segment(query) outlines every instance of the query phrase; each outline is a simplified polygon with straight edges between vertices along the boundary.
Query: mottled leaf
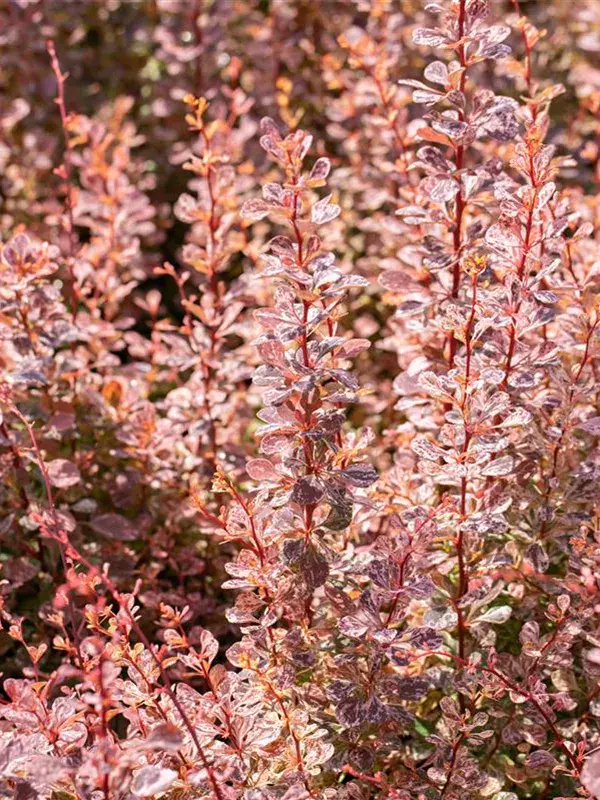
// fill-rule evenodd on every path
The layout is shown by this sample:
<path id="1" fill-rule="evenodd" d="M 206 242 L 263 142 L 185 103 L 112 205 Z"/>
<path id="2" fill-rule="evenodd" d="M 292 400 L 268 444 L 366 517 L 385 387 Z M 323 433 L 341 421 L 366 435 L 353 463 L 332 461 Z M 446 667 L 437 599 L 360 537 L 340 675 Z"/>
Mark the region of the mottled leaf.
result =
<path id="1" fill-rule="evenodd" d="M 132 792 L 138 797 L 153 797 L 161 794 L 167 791 L 173 785 L 179 774 L 174 770 L 158 766 L 146 766 L 137 772 L 132 783 Z"/>
<path id="2" fill-rule="evenodd" d="M 514 465 L 514 459 L 510 456 L 503 456 L 490 462 L 479 471 L 480 476 L 491 477 L 500 477 L 508 475 L 513 471 Z"/>
<path id="3" fill-rule="evenodd" d="M 322 482 L 312 474 L 299 479 L 294 485 L 291 498 L 293 501 L 303 506 L 314 505 L 320 502 L 324 495 L 324 490 Z"/>
<path id="4" fill-rule="evenodd" d="M 52 485 L 58 488 L 68 488 L 75 485 L 81 481 L 81 476 L 76 465 L 65 459 L 53 459 L 46 466 L 49 478 Z"/>
<path id="5" fill-rule="evenodd" d="M 269 205 L 263 199 L 257 198 L 252 198 L 245 201 L 241 210 L 241 216 L 245 219 L 253 222 L 263 219 L 269 212 Z"/>
<path id="6" fill-rule="evenodd" d="M 447 43 L 447 38 L 437 29 L 421 27 L 416 29 L 413 33 L 413 41 L 416 45 L 434 47 L 438 47 Z"/>
<path id="7" fill-rule="evenodd" d="M 446 63 L 439 61 L 433 61 L 427 65 L 424 71 L 424 75 L 427 80 L 445 86 L 448 81 L 448 69 Z"/>
<path id="8" fill-rule="evenodd" d="M 344 480 L 353 485 L 359 487 L 368 487 L 378 479 L 378 473 L 371 464 L 355 464 L 341 470 L 337 473 L 342 476 Z"/>
<path id="9" fill-rule="evenodd" d="M 453 608 L 446 606 L 437 606 L 427 611 L 424 616 L 424 624 L 436 630 L 448 630 L 454 628 L 459 620 L 456 612 Z"/>
<path id="10" fill-rule="evenodd" d="M 330 202 L 332 196 L 331 194 L 318 201 L 312 206 L 311 213 L 311 221 L 315 224 L 324 224 L 333 220 L 339 215 L 341 210 L 339 206 Z"/>
<path id="11" fill-rule="evenodd" d="M 512 607 L 505 605 L 490 608 L 482 614 L 476 617 L 471 623 L 478 623 L 501 624 L 507 621 L 512 614 Z"/>
<path id="12" fill-rule="evenodd" d="M 588 433 L 590 433 L 596 436 L 600 436 L 600 416 L 598 417 L 593 417 L 582 423 L 580 423 L 578 427 Z"/>
<path id="13" fill-rule="evenodd" d="M 313 166 L 309 175 L 309 181 L 314 182 L 324 182 L 329 174 L 331 165 L 329 159 L 322 157 L 317 160 Z"/>

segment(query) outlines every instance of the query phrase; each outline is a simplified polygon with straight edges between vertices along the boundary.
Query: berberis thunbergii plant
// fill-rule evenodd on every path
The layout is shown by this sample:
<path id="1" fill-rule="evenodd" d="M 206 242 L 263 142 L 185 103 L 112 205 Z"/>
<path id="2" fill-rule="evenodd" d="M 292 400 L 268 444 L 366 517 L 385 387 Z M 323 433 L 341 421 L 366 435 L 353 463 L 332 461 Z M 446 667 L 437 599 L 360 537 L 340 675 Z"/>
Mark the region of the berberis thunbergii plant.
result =
<path id="1" fill-rule="evenodd" d="M 0 798 L 20 800 L 540 800 L 600 797 L 600 126 L 600 4 L 595 0 L 438 0 L 109 0 L 13 0 L 0 6 L 0 469 Z"/>

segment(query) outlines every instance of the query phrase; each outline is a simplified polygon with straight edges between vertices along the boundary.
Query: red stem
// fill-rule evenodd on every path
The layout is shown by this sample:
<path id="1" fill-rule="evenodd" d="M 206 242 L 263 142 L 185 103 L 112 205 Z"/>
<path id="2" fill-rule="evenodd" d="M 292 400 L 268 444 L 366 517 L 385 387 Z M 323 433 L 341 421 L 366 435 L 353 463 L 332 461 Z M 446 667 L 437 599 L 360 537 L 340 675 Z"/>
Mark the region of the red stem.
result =
<path id="1" fill-rule="evenodd" d="M 133 630 L 149 653 L 160 673 L 165 692 L 178 712 L 193 741 L 214 793 L 217 800 L 225 800 L 215 773 L 201 744 L 195 729 L 172 687 L 171 681 L 162 662 L 115 584 L 102 572 L 90 562 L 71 544 L 67 532 L 61 523 L 55 508 L 50 479 L 37 442 L 32 426 L 16 407 L 11 406 L 11 411 L 16 414 L 26 427 L 33 447 L 44 482 L 48 507 L 55 528 L 53 532 L 47 529 L 48 535 L 59 543 L 66 556 L 78 562 L 87 570 L 89 575 L 98 578 L 106 587 L 108 591 L 126 614 Z"/>
<path id="2" fill-rule="evenodd" d="M 465 203 L 462 196 L 462 187 L 460 173 L 463 167 L 465 147 L 459 144 L 456 149 L 456 172 L 458 179 L 458 191 L 456 197 L 456 209 L 453 236 L 454 263 L 453 268 L 451 297 L 455 300 L 458 296 L 460 287 L 460 255 L 462 247 L 462 225 L 465 208 Z M 466 80 L 466 55 L 463 40 L 466 14 L 466 0 L 460 0 L 458 23 L 458 35 L 459 41 L 458 52 L 459 62 L 462 69 L 459 86 L 459 91 L 464 93 Z M 449 368 L 453 369 L 457 346 L 457 341 L 451 331 L 448 335 L 448 356 Z M 465 115 L 461 108 L 459 112 L 459 120 L 464 121 Z"/>
<path id="3" fill-rule="evenodd" d="M 66 263 L 69 276 L 71 297 L 72 315 L 73 321 L 76 317 L 79 300 L 79 291 L 77 281 L 73 269 L 73 263 L 77 246 L 75 237 L 74 208 L 72 193 L 72 173 L 71 156 L 72 144 L 69 137 L 68 122 L 68 114 L 66 108 L 64 86 L 69 73 L 62 73 L 53 41 L 47 40 L 47 51 L 50 57 L 52 67 L 57 83 L 57 94 L 56 103 L 59 109 L 61 121 L 61 126 L 64 142 L 64 156 L 63 164 L 66 189 L 66 204 L 69 223 L 69 256 Z"/>

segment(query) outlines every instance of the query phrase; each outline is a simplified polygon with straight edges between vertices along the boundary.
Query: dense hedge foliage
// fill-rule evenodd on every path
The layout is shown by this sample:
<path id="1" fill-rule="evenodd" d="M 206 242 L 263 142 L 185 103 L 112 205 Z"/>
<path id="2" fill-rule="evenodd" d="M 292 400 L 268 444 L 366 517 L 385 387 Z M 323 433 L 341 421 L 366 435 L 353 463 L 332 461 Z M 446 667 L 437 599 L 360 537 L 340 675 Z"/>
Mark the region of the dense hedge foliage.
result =
<path id="1" fill-rule="evenodd" d="M 0 500 L 0 797 L 21 800 L 192 800 L 503 800 L 600 797 L 600 122 L 600 2 L 594 0 L 169 0 L 5 0 L 0 3 Z"/>

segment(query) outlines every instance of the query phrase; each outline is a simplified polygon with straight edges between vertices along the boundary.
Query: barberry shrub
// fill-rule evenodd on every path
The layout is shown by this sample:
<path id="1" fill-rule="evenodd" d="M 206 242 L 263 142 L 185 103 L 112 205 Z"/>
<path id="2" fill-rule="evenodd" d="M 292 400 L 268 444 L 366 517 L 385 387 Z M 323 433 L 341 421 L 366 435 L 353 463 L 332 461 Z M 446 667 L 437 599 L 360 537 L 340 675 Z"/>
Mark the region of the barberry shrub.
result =
<path id="1" fill-rule="evenodd" d="M 600 370 L 599 5 L 596 0 L 529 2 L 494 0 L 263 0 L 52 1 L 16 0 L 0 8 L 0 73 L 7 80 L 0 101 L 0 501 L 0 797 L 22 800 L 310 800 L 503 800 L 600 798 Z"/>

